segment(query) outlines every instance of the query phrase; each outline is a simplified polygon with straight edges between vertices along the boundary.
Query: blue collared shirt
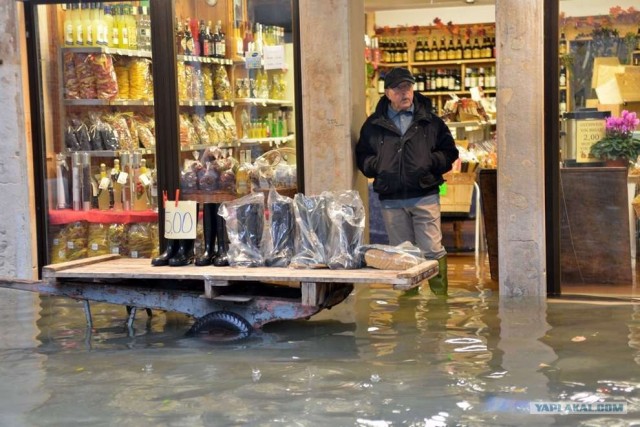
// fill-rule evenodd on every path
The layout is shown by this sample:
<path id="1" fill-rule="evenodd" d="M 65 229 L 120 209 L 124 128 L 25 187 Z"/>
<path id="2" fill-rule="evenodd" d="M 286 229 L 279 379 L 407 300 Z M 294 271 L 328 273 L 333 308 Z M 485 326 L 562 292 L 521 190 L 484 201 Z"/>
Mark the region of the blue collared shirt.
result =
<path id="1" fill-rule="evenodd" d="M 388 108 L 387 115 L 401 132 L 403 136 L 413 121 L 414 105 L 412 104 L 408 110 L 400 111 L 395 111 L 389 104 Z"/>

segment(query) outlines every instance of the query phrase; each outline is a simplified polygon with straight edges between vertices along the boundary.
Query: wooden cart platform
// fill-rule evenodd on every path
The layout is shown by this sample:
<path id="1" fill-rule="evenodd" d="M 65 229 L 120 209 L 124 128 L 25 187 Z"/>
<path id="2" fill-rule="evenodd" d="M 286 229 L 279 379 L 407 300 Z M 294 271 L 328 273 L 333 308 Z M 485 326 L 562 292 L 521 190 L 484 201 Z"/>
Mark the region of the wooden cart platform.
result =
<path id="1" fill-rule="evenodd" d="M 207 266 L 159 267 L 151 266 L 149 259 L 124 258 L 117 255 L 105 255 L 46 266 L 42 270 L 43 281 L 22 281 L 13 279 L 0 279 L 0 287 L 24 290 L 51 295 L 65 296 L 85 301 L 88 323 L 90 319 L 88 300 L 125 305 L 130 308 L 129 325 L 133 322 L 136 307 L 181 312 L 199 319 L 216 312 L 232 313 L 242 319 L 253 328 L 259 328 L 270 321 L 307 318 L 323 309 L 331 307 L 343 301 L 351 292 L 354 286 L 376 284 L 388 285 L 397 290 L 407 290 L 415 287 L 437 274 L 439 264 L 435 261 L 426 261 L 415 267 L 401 271 L 366 268 L 350 270 L 302 269 L 267 267 L 248 268 Z"/>

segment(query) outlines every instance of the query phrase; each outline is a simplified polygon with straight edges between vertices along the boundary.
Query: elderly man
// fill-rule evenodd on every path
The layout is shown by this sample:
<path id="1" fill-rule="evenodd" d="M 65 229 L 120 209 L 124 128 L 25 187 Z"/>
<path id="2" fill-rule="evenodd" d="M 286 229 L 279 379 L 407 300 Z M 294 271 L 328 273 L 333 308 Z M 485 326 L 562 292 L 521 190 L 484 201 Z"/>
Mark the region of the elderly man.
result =
<path id="1" fill-rule="evenodd" d="M 428 282 L 432 291 L 436 295 L 447 295 L 448 286 L 446 252 L 442 240 L 439 186 L 444 182 L 443 174 L 450 170 L 458 155 L 454 140 L 446 124 L 433 113 L 430 99 L 413 91 L 415 80 L 410 71 L 404 68 L 393 68 L 384 79 L 385 94 L 378 103 L 375 112 L 364 122 L 356 148 L 357 165 L 364 175 L 373 179 L 373 189 L 379 195 L 383 218 L 391 246 L 408 241 L 419 247 L 427 259 L 438 260 L 440 273 Z"/>

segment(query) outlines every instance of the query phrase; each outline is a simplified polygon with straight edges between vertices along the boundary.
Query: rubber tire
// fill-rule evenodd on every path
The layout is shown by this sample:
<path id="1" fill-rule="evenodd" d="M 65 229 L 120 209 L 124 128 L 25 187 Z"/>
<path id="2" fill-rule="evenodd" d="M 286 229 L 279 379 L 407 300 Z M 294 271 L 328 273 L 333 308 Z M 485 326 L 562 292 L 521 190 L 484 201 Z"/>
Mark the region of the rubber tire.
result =
<path id="1" fill-rule="evenodd" d="M 253 328 L 249 322 L 242 317 L 235 313 L 227 311 L 218 311 L 207 314 L 196 320 L 187 333 L 187 336 L 203 335 L 207 334 L 207 338 L 216 341 L 235 341 L 247 338 L 251 335 Z"/>

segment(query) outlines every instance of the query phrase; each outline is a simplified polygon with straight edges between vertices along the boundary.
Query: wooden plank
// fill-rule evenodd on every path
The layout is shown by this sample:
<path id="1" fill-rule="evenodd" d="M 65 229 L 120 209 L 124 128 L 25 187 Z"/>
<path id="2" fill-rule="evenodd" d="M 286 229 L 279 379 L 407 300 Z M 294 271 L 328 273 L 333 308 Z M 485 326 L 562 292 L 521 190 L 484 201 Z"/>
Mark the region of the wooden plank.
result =
<path id="1" fill-rule="evenodd" d="M 52 278 L 56 277 L 59 272 L 70 269 L 80 267 L 97 264 L 106 261 L 118 259 L 121 257 L 117 254 L 107 254 L 93 257 L 75 260 L 56 264 L 51 264 L 43 267 L 42 274 L 43 278 Z"/>
<path id="2" fill-rule="evenodd" d="M 192 265 L 180 267 L 153 267 L 148 259 L 137 259 L 105 256 L 100 263 L 100 257 L 90 258 L 63 269 L 50 269 L 49 274 L 57 279 L 71 278 L 76 279 L 133 279 L 150 280 L 154 279 L 173 280 L 202 280 L 212 288 L 216 286 L 225 286 L 234 281 L 250 281 L 273 282 L 283 285 L 297 286 L 301 283 L 348 283 L 356 285 L 361 284 L 387 284 L 404 287 L 414 285 L 415 281 L 429 274 L 430 267 L 437 266 L 437 261 L 427 261 L 411 269 L 402 271 L 367 268 L 348 270 L 314 269 L 301 269 L 270 267 L 242 268 L 234 267 L 216 267 L 212 266 L 200 267 Z"/>
<path id="3" fill-rule="evenodd" d="M 215 280 L 213 277 L 205 276 L 204 280 L 204 284 L 205 292 L 204 296 L 208 298 L 213 298 L 218 295 L 218 291 L 214 288 L 219 287 L 224 287 L 229 286 L 229 282 L 225 281 Z"/>

